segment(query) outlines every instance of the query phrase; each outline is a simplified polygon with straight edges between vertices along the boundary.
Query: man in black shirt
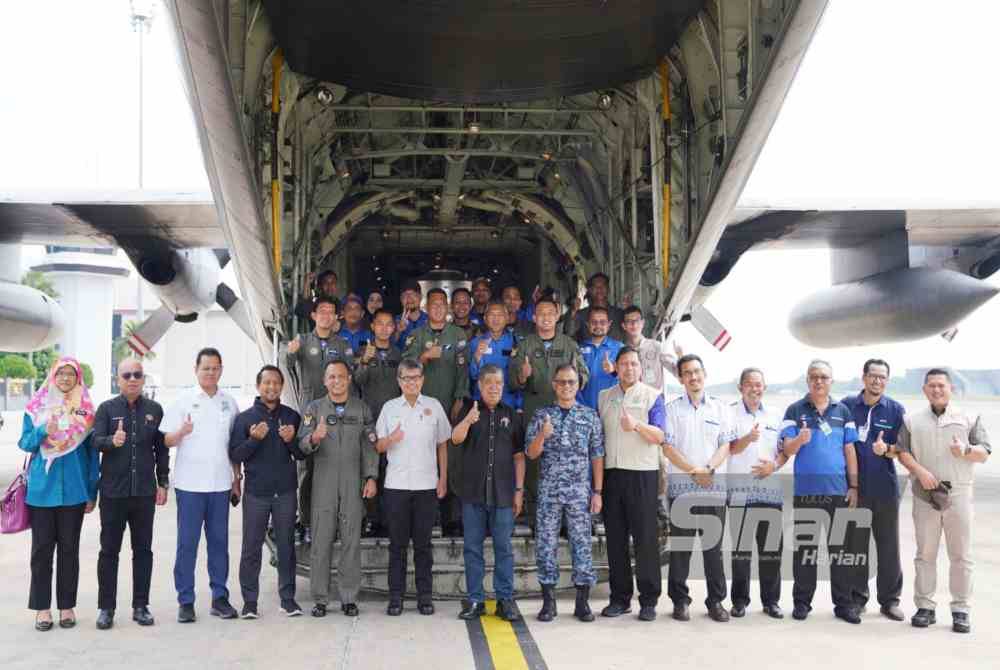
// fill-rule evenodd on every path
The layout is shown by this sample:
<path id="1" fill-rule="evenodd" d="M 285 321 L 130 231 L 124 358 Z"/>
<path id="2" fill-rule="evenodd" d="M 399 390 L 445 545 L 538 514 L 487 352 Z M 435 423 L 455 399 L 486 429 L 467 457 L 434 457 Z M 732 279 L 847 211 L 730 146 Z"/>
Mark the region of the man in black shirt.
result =
<path id="1" fill-rule="evenodd" d="M 121 395 L 103 402 L 98 408 L 95 418 L 93 437 L 94 444 L 101 453 L 100 491 L 101 545 L 98 562 L 98 580 L 99 584 L 97 629 L 106 630 L 112 628 L 116 603 L 119 554 L 126 523 L 130 529 L 133 575 L 133 620 L 143 626 L 154 625 L 154 619 L 148 608 L 153 556 L 151 548 L 155 506 L 166 504 L 169 481 L 169 455 L 159 428 L 164 409 L 157 403 L 143 396 L 144 376 L 141 360 L 127 359 L 118 366 L 118 379 Z"/>
<path id="2" fill-rule="evenodd" d="M 294 542 L 297 476 L 296 461 L 305 458 L 295 439 L 300 423 L 300 414 L 279 402 L 285 378 L 280 369 L 272 365 L 264 365 L 256 377 L 258 395 L 253 405 L 235 418 L 230 435 L 229 450 L 231 462 L 243 464 L 245 480 L 243 503 L 243 538 L 239 576 L 244 605 L 241 616 L 245 619 L 255 619 L 259 616 L 258 601 L 262 548 L 270 519 L 273 526 L 278 558 L 279 592 L 282 611 L 288 616 L 299 616 L 302 612 L 295 600 L 295 553 Z"/>
<path id="3" fill-rule="evenodd" d="M 464 524 L 464 558 L 468 597 L 459 616 L 463 619 L 473 619 L 485 613 L 484 573 L 485 565 L 483 550 L 487 529 L 492 533 L 495 555 L 494 584 L 497 600 L 496 615 L 508 621 L 515 621 L 521 618 L 513 596 L 513 554 L 511 541 L 515 519 L 522 510 L 525 467 L 523 415 L 501 402 L 504 386 L 503 371 L 496 365 L 486 365 L 481 369 L 478 383 L 483 401 L 466 402 L 464 416 L 452 431 L 452 449 L 462 449 L 464 466 L 459 493 L 461 499 Z"/>

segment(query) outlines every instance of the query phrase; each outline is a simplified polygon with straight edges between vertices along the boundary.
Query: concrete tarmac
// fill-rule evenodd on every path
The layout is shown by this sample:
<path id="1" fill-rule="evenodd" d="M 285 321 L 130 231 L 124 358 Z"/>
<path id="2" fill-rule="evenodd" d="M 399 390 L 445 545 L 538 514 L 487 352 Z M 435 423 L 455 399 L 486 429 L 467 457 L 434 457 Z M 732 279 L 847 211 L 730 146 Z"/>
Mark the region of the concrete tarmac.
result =
<path id="1" fill-rule="evenodd" d="M 363 668 L 367 670 L 409 668 L 473 669 L 486 668 L 618 669 L 661 668 L 788 668 L 816 670 L 882 666 L 892 668 L 995 668 L 1000 657 L 1000 526 L 1000 478 L 996 462 L 987 464 L 977 482 L 976 525 L 973 537 L 976 585 L 973 601 L 971 636 L 951 633 L 947 586 L 947 561 L 943 545 L 939 562 L 938 625 L 923 631 L 879 617 L 874 598 L 862 625 L 852 626 L 833 618 L 828 585 L 821 581 L 807 622 L 791 621 L 791 581 L 784 582 L 782 601 L 787 619 L 775 622 L 761 613 L 754 583 L 751 611 L 746 618 L 719 625 L 704 615 L 704 583 L 692 580 L 692 620 L 684 624 L 671 620 L 665 580 L 657 621 L 644 624 L 631 615 L 584 624 L 572 618 L 573 601 L 561 598 L 558 619 L 546 625 L 535 620 L 539 600 L 519 601 L 543 663 L 515 660 L 497 663 L 476 654 L 466 624 L 457 619 L 458 602 L 438 602 L 436 616 L 420 616 L 410 601 L 402 617 L 386 617 L 384 600 L 362 601 L 360 618 L 345 618 L 336 606 L 325 619 L 312 619 L 308 580 L 298 579 L 298 599 L 306 615 L 289 620 L 278 609 L 276 572 L 265 563 L 261 577 L 261 619 L 224 621 L 208 616 L 209 594 L 203 544 L 196 576 L 198 595 L 196 624 L 178 625 L 172 572 L 176 533 L 175 500 L 157 511 L 154 539 L 154 568 L 150 608 L 158 621 L 152 628 L 141 628 L 130 619 L 131 578 L 130 551 L 127 536 L 121 554 L 118 613 L 112 631 L 95 630 L 97 586 L 96 571 L 100 524 L 96 511 L 84 520 L 77 628 L 40 633 L 33 630 L 33 613 L 27 610 L 30 532 L 0 538 L 0 669 L 50 667 L 83 668 Z M 908 617 L 913 613 L 912 592 L 914 544 L 909 491 L 901 509 L 901 549 L 905 579 L 902 606 Z M 235 509 L 230 518 L 230 589 L 233 606 L 241 608 L 238 580 L 241 510 Z M 0 481 L 5 487 L 21 464 L 9 423 L 0 436 Z M 592 591 L 591 605 L 596 612 L 608 602 L 606 584 Z"/>

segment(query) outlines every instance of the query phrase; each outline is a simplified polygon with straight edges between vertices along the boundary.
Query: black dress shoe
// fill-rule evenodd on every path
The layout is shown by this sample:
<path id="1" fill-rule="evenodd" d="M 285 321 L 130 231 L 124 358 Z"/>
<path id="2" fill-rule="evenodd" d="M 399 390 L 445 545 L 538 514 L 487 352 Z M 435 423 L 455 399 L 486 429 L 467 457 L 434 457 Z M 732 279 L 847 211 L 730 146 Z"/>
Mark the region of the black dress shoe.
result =
<path id="1" fill-rule="evenodd" d="M 480 602 L 470 601 L 465 601 L 458 617 L 463 620 L 471 620 L 479 618 L 485 614 L 485 604 Z M 498 612 L 500 607 L 499 602 L 497 606 Z"/>
<path id="2" fill-rule="evenodd" d="M 708 608 L 708 614 L 711 619 L 717 622 L 728 622 L 730 619 L 730 615 L 720 603 L 713 603 Z"/>
<path id="3" fill-rule="evenodd" d="M 773 604 L 771 605 L 765 605 L 763 609 L 764 613 L 770 617 L 776 619 L 783 619 L 784 615 L 781 609 L 778 605 Z"/>
<path id="4" fill-rule="evenodd" d="M 919 608 L 911 619 L 912 626 L 919 628 L 925 628 L 936 623 L 936 616 L 934 610 L 923 608 Z"/>
<path id="5" fill-rule="evenodd" d="M 34 626 L 37 631 L 44 632 L 50 631 L 53 627 L 53 620 L 40 620 L 36 618 Z"/>
<path id="6" fill-rule="evenodd" d="M 133 608 L 132 620 L 142 626 L 154 626 L 155 620 L 147 606 L 137 608 Z"/>
<path id="7" fill-rule="evenodd" d="M 609 605 L 602 609 L 601 614 L 602 616 L 612 618 L 620 616 L 632 612 L 631 608 L 629 604 L 625 604 L 613 601 Z"/>
<path id="8" fill-rule="evenodd" d="M 657 617 L 657 613 L 655 607 L 656 606 L 649 605 L 645 606 L 641 606 L 638 616 L 638 620 L 649 622 L 655 621 Z"/>
<path id="9" fill-rule="evenodd" d="M 192 604 L 180 605 L 177 618 L 178 623 L 192 623 L 196 621 L 196 617 L 194 608 Z"/>
<path id="10" fill-rule="evenodd" d="M 356 603 L 344 603 L 341 608 L 344 615 L 350 617 L 355 617 L 359 616 L 359 609 Z"/>
<path id="11" fill-rule="evenodd" d="M 513 599 L 503 599 L 498 601 L 496 606 L 495 615 L 505 621 L 509 622 L 513 622 L 521 620 L 522 616 L 516 603 Z"/>
<path id="12" fill-rule="evenodd" d="M 881 614 L 887 618 L 894 621 L 902 621 L 905 619 L 905 615 L 898 605 L 885 605 L 880 608 Z"/>
<path id="13" fill-rule="evenodd" d="M 418 612 L 422 615 L 429 616 L 435 614 L 435 608 L 433 603 L 427 602 L 422 603 L 418 603 Z"/>
<path id="14" fill-rule="evenodd" d="M 388 605 L 386 610 L 386 614 L 390 616 L 400 616 L 403 610 L 401 601 L 390 601 Z"/>
<path id="15" fill-rule="evenodd" d="M 808 616 L 811 608 L 807 605 L 800 603 L 796 603 L 794 606 L 792 615 L 793 619 L 801 621 L 805 620 Z"/>
<path id="16" fill-rule="evenodd" d="M 689 606 L 685 604 L 675 604 L 672 615 L 672 618 L 678 621 L 686 622 L 690 620 Z"/>
<path id="17" fill-rule="evenodd" d="M 72 618 L 59 618 L 59 627 L 65 629 L 70 629 L 76 626 L 76 619 L 71 617 Z"/>
<path id="18" fill-rule="evenodd" d="M 740 604 L 738 605 L 733 605 L 730 611 L 731 617 L 741 618 L 746 615 L 746 609 L 745 605 Z"/>
<path id="19" fill-rule="evenodd" d="M 217 598 L 212 601 L 212 605 L 210 611 L 210 615 L 218 617 L 222 619 L 234 619 L 238 618 L 238 613 L 229 602 L 227 598 Z"/>
<path id="20" fill-rule="evenodd" d="M 957 633 L 971 633 L 971 626 L 968 614 L 960 612 L 952 612 L 953 622 L 952 630 Z"/>
<path id="21" fill-rule="evenodd" d="M 834 612 L 836 617 L 848 623 L 855 624 L 861 624 L 861 617 L 857 609 L 850 607 L 835 607 Z"/>
<path id="22" fill-rule="evenodd" d="M 324 603 L 316 603 L 313 607 L 311 611 L 311 616 L 317 618 L 321 618 L 327 616 L 327 605 Z"/>

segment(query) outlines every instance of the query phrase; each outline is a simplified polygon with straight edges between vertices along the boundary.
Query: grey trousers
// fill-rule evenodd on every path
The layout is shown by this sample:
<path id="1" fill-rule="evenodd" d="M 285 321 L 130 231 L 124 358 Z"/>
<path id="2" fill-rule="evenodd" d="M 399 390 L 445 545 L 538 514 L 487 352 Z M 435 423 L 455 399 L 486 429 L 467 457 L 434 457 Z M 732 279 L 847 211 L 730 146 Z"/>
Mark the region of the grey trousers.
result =
<path id="1" fill-rule="evenodd" d="M 361 495 L 360 479 L 356 486 L 344 486 L 339 496 L 329 491 L 317 492 L 313 499 L 311 526 L 312 530 L 311 559 L 311 592 L 316 603 L 329 604 L 332 556 L 335 542 L 339 538 L 341 545 L 337 568 L 340 599 L 342 603 L 356 603 L 361 581 L 361 529 L 364 513 L 364 507 Z M 333 496 L 333 505 L 324 504 L 323 500 Z"/>
<path id="2" fill-rule="evenodd" d="M 973 562 L 971 556 L 971 530 L 973 518 L 972 492 L 971 488 L 954 488 L 951 494 L 952 506 L 943 512 L 937 511 L 928 503 L 914 496 L 913 503 L 913 514 L 916 544 L 914 600 L 917 608 L 934 610 L 936 605 L 934 598 L 937 584 L 937 560 L 941 536 L 943 531 L 949 562 L 949 583 L 952 612 L 969 613 L 973 584 L 972 576 Z"/>
<path id="3" fill-rule="evenodd" d="M 270 520 L 273 527 L 278 559 L 279 596 L 282 601 L 295 598 L 295 559 L 294 533 L 296 510 L 296 495 L 295 490 L 269 497 L 259 497 L 248 493 L 244 495 L 242 507 L 242 528 L 243 534 L 239 573 L 241 591 L 244 602 L 257 602 L 259 594 L 259 578 L 262 561 L 262 549 Z"/>

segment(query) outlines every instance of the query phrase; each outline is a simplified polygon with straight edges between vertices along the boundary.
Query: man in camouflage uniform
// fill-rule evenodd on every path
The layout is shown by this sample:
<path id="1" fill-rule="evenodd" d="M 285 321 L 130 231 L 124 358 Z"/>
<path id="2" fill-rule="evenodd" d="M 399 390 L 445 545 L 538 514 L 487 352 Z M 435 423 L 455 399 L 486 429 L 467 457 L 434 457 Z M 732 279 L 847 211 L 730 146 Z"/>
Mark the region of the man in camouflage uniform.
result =
<path id="1" fill-rule="evenodd" d="M 555 331 L 559 309 L 555 303 L 541 299 L 535 306 L 535 332 L 521 340 L 512 355 L 508 369 L 510 386 L 515 391 L 523 391 L 523 411 L 526 418 L 532 417 L 537 409 L 554 403 L 556 396 L 553 390 L 552 381 L 556 368 L 564 364 L 572 364 L 578 373 L 580 388 L 586 385 L 589 378 L 589 372 L 577 343 L 571 338 Z M 528 460 L 525 481 L 525 510 L 529 523 L 533 523 L 535 507 L 537 499 L 538 461 Z"/>
<path id="2" fill-rule="evenodd" d="M 591 515 L 601 512 L 604 457 L 604 440 L 602 424 L 596 411 L 576 401 L 580 378 L 573 364 L 563 364 L 556 368 L 552 383 L 557 402 L 535 412 L 526 434 L 527 455 L 532 461 L 541 458 L 541 472 L 536 520 L 536 561 L 539 581 L 543 592 L 543 606 L 538 615 L 539 621 L 550 621 L 557 615 L 554 589 L 559 579 L 558 550 L 560 524 L 565 513 L 572 556 L 573 582 L 576 587 L 575 617 L 586 622 L 595 620 L 589 606 L 589 589 L 596 581 L 591 552 Z"/>
<path id="3" fill-rule="evenodd" d="M 368 406 L 358 397 L 348 393 L 351 377 L 346 361 L 336 360 L 328 363 L 324 379 L 328 394 L 306 406 L 299 434 L 299 447 L 305 454 L 313 454 L 315 487 L 312 498 L 313 540 L 310 552 L 311 593 L 316 603 L 311 613 L 315 617 L 326 616 L 331 578 L 330 566 L 334 543 L 339 535 L 341 551 L 338 567 L 338 583 L 342 612 L 348 616 L 358 616 L 357 597 L 361 582 L 361 562 L 360 539 L 364 508 L 363 498 L 370 498 L 376 493 L 377 461 L 375 447 L 374 419 Z"/>
<path id="4" fill-rule="evenodd" d="M 314 331 L 298 337 L 288 343 L 286 361 L 288 369 L 297 373 L 299 391 L 298 408 L 302 409 L 312 401 L 325 395 L 324 372 L 326 366 L 330 361 L 341 360 L 353 367 L 353 352 L 349 343 L 333 331 L 338 325 L 338 304 L 335 298 L 321 296 L 315 299 L 311 317 L 315 323 Z M 298 463 L 299 491 L 299 523 L 297 529 L 297 544 L 307 544 L 311 541 L 310 522 L 310 498 L 312 483 L 312 457 Z"/>
<path id="5" fill-rule="evenodd" d="M 427 295 L 428 320 L 426 325 L 416 330 L 407 339 L 403 357 L 416 359 L 423 365 L 424 375 L 423 394 L 438 400 L 454 423 L 465 399 L 469 394 L 469 356 L 468 341 L 462 329 L 447 322 L 448 307 L 447 294 L 441 289 L 431 289 Z M 461 449 L 448 449 L 448 493 L 440 504 L 442 528 L 445 535 L 458 536 L 462 535 L 461 522 L 461 510 L 457 494 L 462 482 Z"/>
<path id="6" fill-rule="evenodd" d="M 371 326 L 375 340 L 358 352 L 358 362 L 354 375 L 354 382 L 371 411 L 373 417 L 377 419 L 385 402 L 400 395 L 400 390 L 397 379 L 397 370 L 402 356 L 400 350 L 391 344 L 395 326 L 393 314 L 385 309 L 379 309 L 373 314 Z M 367 516 L 363 536 L 383 536 L 387 528 L 387 522 L 382 503 L 382 490 L 384 486 L 386 467 L 386 457 L 383 453 L 379 458 L 377 493 L 374 497 L 368 499 Z"/>

